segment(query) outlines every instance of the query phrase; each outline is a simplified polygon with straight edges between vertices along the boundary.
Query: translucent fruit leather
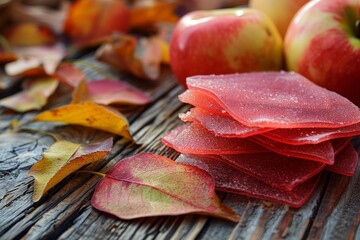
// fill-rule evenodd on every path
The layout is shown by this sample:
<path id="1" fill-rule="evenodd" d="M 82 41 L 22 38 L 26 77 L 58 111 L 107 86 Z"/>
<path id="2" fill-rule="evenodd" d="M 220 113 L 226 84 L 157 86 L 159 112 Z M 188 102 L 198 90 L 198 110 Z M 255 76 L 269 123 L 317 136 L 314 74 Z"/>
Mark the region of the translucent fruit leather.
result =
<path id="1" fill-rule="evenodd" d="M 272 187 L 257 179 L 242 172 L 227 164 L 220 164 L 215 160 L 211 158 L 203 158 L 199 156 L 190 156 L 180 155 L 176 161 L 196 166 L 206 171 L 213 176 L 215 180 L 216 188 L 219 190 L 248 196 L 277 202 L 298 208 L 305 204 L 315 189 L 319 181 L 320 175 L 315 176 L 309 180 L 295 188 L 293 191 L 283 191 Z"/>
<path id="2" fill-rule="evenodd" d="M 360 113 L 359 108 L 345 98 L 333 92 L 327 90 L 318 86 L 299 74 L 291 72 L 256 72 L 254 73 L 231 74 L 225 75 L 194 76 L 187 78 L 187 84 L 188 88 L 205 94 L 214 100 L 234 118 L 244 125 L 253 127 L 274 128 L 311 128 L 315 127 L 324 128 L 334 128 L 352 125 L 360 122 Z"/>
<path id="3" fill-rule="evenodd" d="M 355 136 L 360 134 L 360 123 L 353 124 L 348 126 L 336 128 L 308 128 L 280 129 L 249 127 L 242 124 L 229 115 L 220 112 L 215 109 L 222 108 L 215 102 L 210 105 L 216 108 L 210 110 L 203 106 L 204 98 L 207 102 L 205 95 L 193 90 L 188 90 L 179 96 L 185 95 L 181 99 L 185 98 L 187 103 L 191 99 L 190 104 L 195 104 L 196 107 L 191 109 L 186 113 L 180 114 L 180 117 L 183 121 L 196 122 L 216 135 L 227 137 L 248 137 L 257 134 L 261 134 L 269 139 L 291 145 L 316 144 L 336 138 L 339 138 Z"/>
<path id="4" fill-rule="evenodd" d="M 163 143 L 181 153 L 196 154 L 237 154 L 273 151 L 283 155 L 300 158 L 321 162 L 328 164 L 334 164 L 334 154 L 332 146 L 330 142 L 325 142 L 318 145 L 307 145 L 295 146 L 283 144 L 260 136 L 247 138 L 226 138 L 215 135 L 196 123 L 189 124 L 186 124 L 176 128 L 162 138 Z"/>
<path id="5" fill-rule="evenodd" d="M 335 164 L 326 166 L 325 170 L 347 176 L 353 176 L 357 168 L 359 157 L 357 151 L 356 151 L 351 143 L 348 143 L 345 148 L 336 155 Z"/>
<path id="6" fill-rule="evenodd" d="M 249 127 L 242 124 L 237 121 L 233 118 L 231 116 L 212 112 L 202 109 L 198 107 L 194 107 L 187 112 L 179 115 L 180 119 L 186 122 L 195 122 L 201 125 L 209 131 L 218 136 L 230 138 L 243 138 L 270 131 L 273 129 L 267 128 L 263 128 Z"/>
<path id="7" fill-rule="evenodd" d="M 291 191 L 296 187 L 322 171 L 326 165 L 322 163 L 284 156 L 271 152 L 267 153 L 240 154 L 236 155 L 209 155 L 209 158 L 216 160 L 219 164 L 225 163 L 249 175 L 250 175 L 267 184 L 275 188 L 286 191 Z M 208 156 L 204 156 L 201 158 L 207 158 Z"/>
<path id="8" fill-rule="evenodd" d="M 269 150 L 247 139 L 241 138 L 225 138 L 216 136 L 199 125 L 197 124 L 185 124 L 174 129 L 162 138 L 162 142 L 166 145 L 174 149 L 179 152 L 183 153 L 196 154 L 237 154 L 246 153 L 265 152 Z"/>

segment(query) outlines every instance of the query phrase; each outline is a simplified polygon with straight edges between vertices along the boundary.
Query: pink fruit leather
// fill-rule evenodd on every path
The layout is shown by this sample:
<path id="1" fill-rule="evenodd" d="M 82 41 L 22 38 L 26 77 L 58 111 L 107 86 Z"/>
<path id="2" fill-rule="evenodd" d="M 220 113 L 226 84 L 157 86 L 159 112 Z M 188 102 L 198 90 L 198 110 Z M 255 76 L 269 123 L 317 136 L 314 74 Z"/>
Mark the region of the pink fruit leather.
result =
<path id="1" fill-rule="evenodd" d="M 308 144 L 317 144 L 321 142 L 336 138 L 341 138 L 346 137 L 355 136 L 360 134 L 360 123 L 356 123 L 348 126 L 336 128 L 321 128 L 287 129 L 278 129 L 263 133 L 264 136 L 273 140 L 289 144 L 297 145 Z"/>
<path id="2" fill-rule="evenodd" d="M 360 113 L 359 108 L 345 98 L 333 92 L 327 90 L 316 85 L 304 77 L 294 72 L 256 72 L 252 73 L 233 74 L 212 76 L 195 76 L 187 78 L 187 84 L 188 88 L 210 96 L 235 119 L 246 126 L 269 128 L 334 128 L 352 125 L 360 122 Z"/>
<path id="3" fill-rule="evenodd" d="M 262 181 L 268 185 L 281 190 L 290 191 L 300 184 L 306 181 L 323 170 L 326 165 L 322 163 L 284 156 L 271 152 L 267 153 L 240 154 L 236 155 L 209 155 L 209 157 L 215 160 L 220 164 L 226 163 L 237 169 Z M 204 158 L 208 156 L 203 156 Z"/>
<path id="4" fill-rule="evenodd" d="M 237 154 L 263 152 L 275 151 L 283 155 L 306 159 L 330 164 L 334 164 L 334 154 L 332 146 L 330 142 L 326 142 L 319 144 L 319 146 L 312 145 L 292 146 L 273 141 L 260 136 L 247 138 L 226 138 L 217 136 L 203 128 L 199 124 L 193 123 L 175 128 L 168 134 L 163 137 L 162 141 L 165 144 L 181 153 L 196 154 Z"/>
<path id="5" fill-rule="evenodd" d="M 331 145 L 332 144 L 335 156 L 336 156 L 347 146 L 351 139 L 352 138 L 340 138 L 336 139 L 332 139 L 331 141 Z"/>
<path id="6" fill-rule="evenodd" d="M 267 149 L 247 139 L 241 138 L 224 138 L 216 136 L 197 124 L 186 124 L 181 126 L 174 129 L 169 133 L 162 138 L 163 143 L 179 152 L 183 153 L 198 154 L 234 154 L 249 153 L 269 151 Z"/>
<path id="7" fill-rule="evenodd" d="M 350 142 L 336 157 L 335 164 L 326 166 L 325 170 L 337 173 L 342 175 L 349 176 L 353 176 L 357 168 L 359 157 L 357 152 L 354 148 Z"/>
<path id="8" fill-rule="evenodd" d="M 300 158 L 308 160 L 316 161 L 332 165 L 335 159 L 334 151 L 332 146 L 331 141 L 324 142 L 314 145 L 315 144 L 297 145 L 290 145 L 272 140 L 267 138 L 260 135 L 255 136 L 249 137 L 249 141 L 250 140 L 272 151 L 283 155 Z"/>
<path id="9" fill-rule="evenodd" d="M 225 115 L 228 115 L 224 109 L 211 97 L 207 95 L 197 91 L 190 90 L 188 89 L 183 93 L 178 96 L 178 97 L 181 102 L 189 104 L 203 109 L 209 112 L 212 112 Z"/>
<path id="10" fill-rule="evenodd" d="M 251 176 L 247 175 L 227 164 L 219 164 L 215 159 L 208 158 L 180 155 L 180 157 L 175 161 L 196 166 L 206 171 L 214 177 L 217 190 L 235 193 L 257 198 L 265 199 L 289 205 L 289 206 L 298 208 L 302 206 L 309 198 L 315 189 L 319 181 L 319 175 L 315 176 L 306 182 L 298 186 L 292 191 L 284 191 L 274 188 Z"/>
<path id="11" fill-rule="evenodd" d="M 231 138 L 243 138 L 262 133 L 273 130 L 269 128 L 263 128 L 249 127 L 244 125 L 240 123 L 230 116 L 227 116 L 223 114 L 219 114 L 214 112 L 209 112 L 206 110 L 196 107 L 191 109 L 187 112 L 179 115 L 180 119 L 184 121 L 195 122 L 201 125 L 209 131 L 219 136 Z"/>

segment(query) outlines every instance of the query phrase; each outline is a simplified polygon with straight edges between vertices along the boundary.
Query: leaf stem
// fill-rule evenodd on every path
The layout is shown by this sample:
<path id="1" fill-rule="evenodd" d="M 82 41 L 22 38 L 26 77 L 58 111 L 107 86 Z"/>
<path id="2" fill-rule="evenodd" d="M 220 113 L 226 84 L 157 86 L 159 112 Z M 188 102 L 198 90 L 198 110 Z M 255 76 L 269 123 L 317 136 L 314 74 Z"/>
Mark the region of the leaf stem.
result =
<path id="1" fill-rule="evenodd" d="M 80 173 L 88 173 L 102 177 L 105 177 L 106 175 L 106 174 L 98 172 L 86 170 L 79 170 L 75 172 Z"/>

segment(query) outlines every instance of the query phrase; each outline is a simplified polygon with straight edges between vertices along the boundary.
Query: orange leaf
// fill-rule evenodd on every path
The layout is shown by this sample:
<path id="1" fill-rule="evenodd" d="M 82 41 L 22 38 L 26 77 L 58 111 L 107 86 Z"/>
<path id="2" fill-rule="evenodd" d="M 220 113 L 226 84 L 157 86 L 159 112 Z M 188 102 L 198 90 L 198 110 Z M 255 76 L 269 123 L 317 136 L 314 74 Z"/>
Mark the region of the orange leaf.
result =
<path id="1" fill-rule="evenodd" d="M 55 34 L 53 32 L 49 27 L 35 23 L 25 22 L 9 28 L 7 30 L 5 33 L 5 36 L 11 45 L 22 46 L 30 46 L 41 45 L 54 44 L 56 40 Z"/>
<path id="2" fill-rule="evenodd" d="M 88 86 L 86 80 L 82 80 L 74 90 L 73 89 L 72 95 L 72 99 L 71 104 L 75 104 L 88 101 L 90 93 L 89 92 Z"/>
<path id="3" fill-rule="evenodd" d="M 150 26 L 148 25 L 153 25 L 158 22 L 168 22 L 175 23 L 180 19 L 176 14 L 176 9 L 179 5 L 176 3 L 171 3 L 163 1 L 156 1 L 150 5 L 142 6 L 134 6 L 130 11 L 130 28 L 142 28 Z"/>
<path id="4" fill-rule="evenodd" d="M 16 54 L 9 52 L 0 52 L 0 64 L 6 63 L 14 61 L 18 60 L 17 59 L 17 58 Z"/>
<path id="5" fill-rule="evenodd" d="M 29 175 L 35 177 L 35 183 L 33 199 L 36 203 L 49 189 L 53 187 L 73 172 L 90 163 L 103 159 L 111 150 L 113 141 L 110 137 L 109 139 L 99 143 L 88 145 L 82 145 L 62 140 L 54 143 L 43 155 L 42 159 L 32 166 L 29 172 Z"/>
<path id="6" fill-rule="evenodd" d="M 138 39 L 130 35 L 117 35 L 100 47 L 97 52 L 96 55 L 98 59 L 122 71 L 130 73 L 137 77 L 144 79 L 156 80 L 160 74 L 160 68 L 163 55 L 163 48 L 155 38 L 142 38 Z"/>
<path id="7" fill-rule="evenodd" d="M 101 130 L 122 136 L 128 139 L 132 139 L 128 129 L 128 123 L 126 118 L 120 113 L 108 107 L 106 107 L 90 102 L 83 102 L 85 103 L 71 104 L 67 105 L 51 110 L 43 112 L 37 115 L 34 120 L 37 121 L 64 122 L 63 123 L 79 125 L 93 128 Z"/>
<path id="8" fill-rule="evenodd" d="M 84 82 L 80 84 L 73 94 L 73 103 L 84 101 L 91 101 L 99 104 L 108 105 L 112 104 L 133 105 L 143 105 L 147 104 L 151 101 L 149 97 L 144 93 L 140 90 L 122 81 L 117 80 L 111 80 L 104 79 L 100 80 L 97 80 L 86 83 Z"/>
<path id="9" fill-rule="evenodd" d="M 31 110 L 36 110 L 40 109 L 47 103 L 47 99 L 52 95 L 58 86 L 58 82 L 56 78 L 38 78 L 40 79 L 33 80 L 26 82 L 28 83 L 26 89 L 18 93 L 0 100 L 0 105 L 9 108 L 18 112 L 25 112 Z"/>
<path id="10" fill-rule="evenodd" d="M 75 44 L 81 47 L 97 44 L 104 40 L 107 37 L 116 32 L 126 32 L 128 28 L 129 17 L 129 13 L 127 8 L 123 2 L 118 0 L 77 0 L 69 7 L 67 18 L 64 27 L 64 31 L 68 36 L 74 40 Z"/>
<path id="11" fill-rule="evenodd" d="M 222 205 L 215 193 L 215 188 L 214 181 L 209 174 L 199 168 L 177 163 L 165 157 L 149 153 L 144 153 L 122 160 L 109 171 L 104 178 L 99 181 L 91 201 L 92 205 L 99 210 L 109 213 L 123 219 L 130 219 L 142 217 L 165 215 L 177 215 L 189 213 L 197 213 L 219 217 L 234 221 L 239 221 L 239 216 L 226 206 Z"/>

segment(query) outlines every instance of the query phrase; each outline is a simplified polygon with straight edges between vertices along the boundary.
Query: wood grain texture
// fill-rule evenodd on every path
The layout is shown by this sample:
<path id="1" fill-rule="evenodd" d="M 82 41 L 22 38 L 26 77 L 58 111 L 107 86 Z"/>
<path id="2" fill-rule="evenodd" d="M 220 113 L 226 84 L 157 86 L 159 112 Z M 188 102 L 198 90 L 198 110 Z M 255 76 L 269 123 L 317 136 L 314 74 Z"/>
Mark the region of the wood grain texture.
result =
<path id="1" fill-rule="evenodd" d="M 227 193 L 218 193 L 224 203 L 241 215 L 241 220 L 237 223 L 196 215 L 169 217 L 155 217 L 132 220 L 121 220 L 91 208 L 90 199 L 99 177 L 83 173 L 73 174 L 52 189 L 37 203 L 32 203 L 33 179 L 26 175 L 30 167 L 41 158 L 42 152 L 51 145 L 53 139 L 47 136 L 25 132 L 13 134 L 7 131 L 8 124 L 16 118 L 22 122 L 32 118 L 36 113 L 29 113 L 18 115 L 1 109 L 0 126 L 0 239 L 156 239 L 353 239 L 360 238 L 360 204 L 358 200 L 360 196 L 360 172 L 351 178 L 329 173 L 323 175 L 321 183 L 307 204 L 298 210 L 283 205 Z M 112 71 L 107 67 L 90 59 L 78 63 L 91 79 L 110 77 L 122 78 L 147 91 L 154 101 L 151 105 L 139 108 L 126 113 L 130 123 L 130 130 L 137 144 L 117 138 L 113 149 L 105 160 L 87 167 L 88 169 L 105 172 L 124 158 L 140 152 L 154 152 L 175 159 L 179 154 L 164 146 L 160 140 L 163 134 L 181 124 L 177 114 L 186 111 L 190 107 L 179 102 L 176 97 L 184 90 L 176 84 L 169 70 L 164 71 L 161 82 L 144 84 L 126 76 Z M 87 143 L 106 138 L 109 134 L 83 127 L 61 126 L 51 124 L 37 123 L 30 127 L 61 133 L 62 138 L 74 141 Z M 63 93 L 57 98 L 53 98 L 46 108 L 60 105 L 69 101 L 70 94 L 60 89 Z M 353 143 L 359 148 L 359 139 Z"/>

